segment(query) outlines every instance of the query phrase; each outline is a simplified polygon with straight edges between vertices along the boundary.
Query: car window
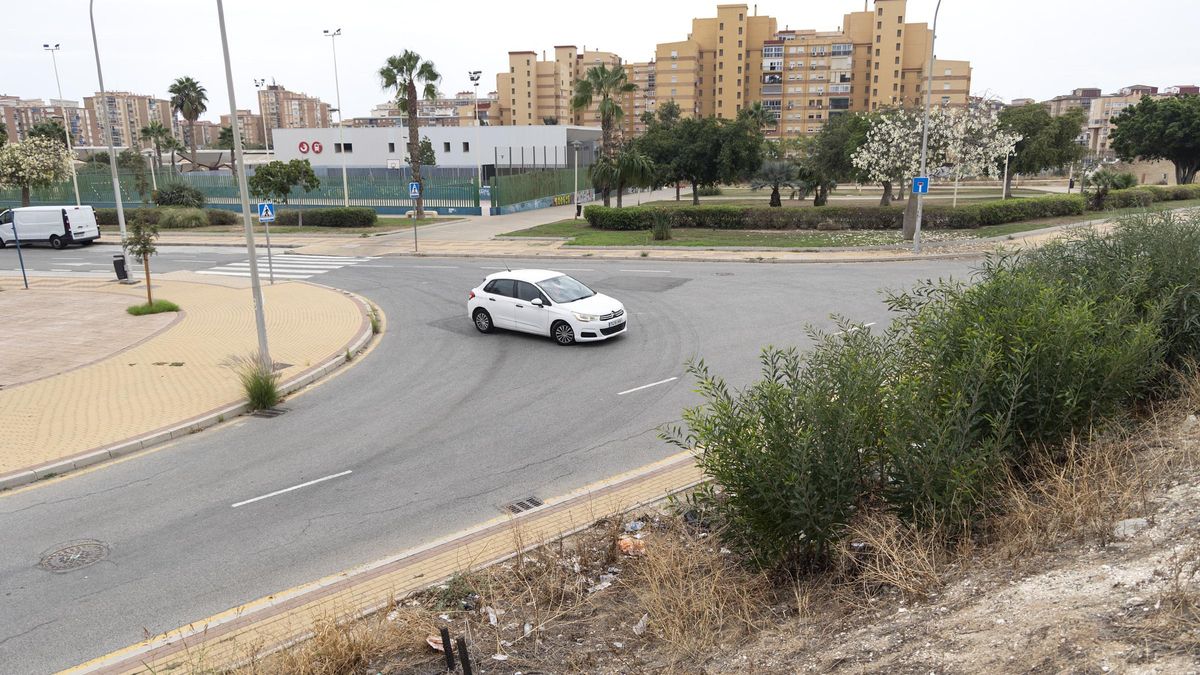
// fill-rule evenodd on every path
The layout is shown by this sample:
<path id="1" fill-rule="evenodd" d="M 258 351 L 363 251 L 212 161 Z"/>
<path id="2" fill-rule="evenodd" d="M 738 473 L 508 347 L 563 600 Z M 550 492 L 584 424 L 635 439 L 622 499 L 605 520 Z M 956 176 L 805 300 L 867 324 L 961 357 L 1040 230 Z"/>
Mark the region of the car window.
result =
<path id="1" fill-rule="evenodd" d="M 593 296 L 595 292 L 579 281 L 567 275 L 562 275 L 541 281 L 538 285 L 555 303 L 567 303 Z"/>
<path id="2" fill-rule="evenodd" d="M 514 279 L 495 279 L 486 286 L 484 290 L 492 294 L 510 297 L 515 297 Z"/>
<path id="3" fill-rule="evenodd" d="M 13 210 L 7 210 L 0 214 L 0 224 L 11 224 L 13 220 Z"/>
<path id="4" fill-rule="evenodd" d="M 540 299 L 545 303 L 546 299 L 543 295 L 533 284 L 521 281 L 517 281 L 517 295 L 518 299 L 530 302 L 535 299 Z"/>

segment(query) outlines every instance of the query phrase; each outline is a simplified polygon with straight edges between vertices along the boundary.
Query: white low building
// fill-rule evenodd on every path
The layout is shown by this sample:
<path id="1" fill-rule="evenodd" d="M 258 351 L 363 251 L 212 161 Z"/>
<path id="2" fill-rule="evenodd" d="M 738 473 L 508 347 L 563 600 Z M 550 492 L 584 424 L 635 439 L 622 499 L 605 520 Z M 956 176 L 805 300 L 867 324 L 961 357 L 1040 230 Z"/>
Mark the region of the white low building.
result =
<path id="1" fill-rule="evenodd" d="M 485 175 L 511 168 L 571 167 L 574 163 L 573 144 L 579 143 L 579 166 L 589 165 L 599 148 L 601 129 L 592 127 L 562 126 L 494 126 L 460 127 L 420 127 L 420 137 L 429 139 L 439 167 L 469 168 L 484 167 Z M 404 168 L 407 164 L 408 127 L 273 129 L 274 153 L 279 160 L 306 159 L 316 168 L 341 168 L 344 158 L 347 168 Z"/>

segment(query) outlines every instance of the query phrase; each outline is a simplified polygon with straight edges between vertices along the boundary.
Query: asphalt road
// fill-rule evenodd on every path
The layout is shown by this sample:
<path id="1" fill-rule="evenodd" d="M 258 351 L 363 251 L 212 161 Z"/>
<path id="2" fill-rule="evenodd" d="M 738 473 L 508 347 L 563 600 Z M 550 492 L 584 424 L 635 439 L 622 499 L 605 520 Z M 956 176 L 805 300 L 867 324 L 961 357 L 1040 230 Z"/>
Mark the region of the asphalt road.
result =
<path id="1" fill-rule="evenodd" d="M 858 265 L 541 261 L 623 301 L 631 315 L 630 333 L 613 341 L 564 348 L 542 338 L 513 333 L 477 334 L 465 313 L 466 292 L 491 271 L 520 262 L 459 259 L 380 258 L 320 272 L 311 280 L 361 293 L 384 309 L 389 330 L 364 361 L 283 404 L 290 411 L 277 419 L 243 418 L 140 456 L 0 496 L 0 673 L 39 673 L 66 667 L 259 597 L 379 558 L 493 518 L 505 502 L 533 495 L 548 498 L 672 454 L 656 430 L 698 401 L 683 363 L 698 356 L 735 385 L 747 384 L 758 373 L 757 353 L 765 344 L 806 346 L 805 325 L 829 328 L 834 312 L 865 323 L 889 320 L 879 289 L 904 287 L 919 278 L 966 275 L 967 263 L 942 261 Z M 44 553 L 80 539 L 100 540 L 111 549 L 103 562 L 68 573 L 53 574 L 36 566 Z M 115 249 L 27 250 L 26 264 L 38 271 L 100 269 Z M 153 262 L 154 270 L 204 269 L 245 259 L 233 249 L 165 248 Z M 15 253 L 0 250 L 0 271 L 15 268 Z M 307 487 L 261 499 L 264 495 L 326 477 Z M 677 379 L 628 393 L 622 392 L 671 378 Z"/>

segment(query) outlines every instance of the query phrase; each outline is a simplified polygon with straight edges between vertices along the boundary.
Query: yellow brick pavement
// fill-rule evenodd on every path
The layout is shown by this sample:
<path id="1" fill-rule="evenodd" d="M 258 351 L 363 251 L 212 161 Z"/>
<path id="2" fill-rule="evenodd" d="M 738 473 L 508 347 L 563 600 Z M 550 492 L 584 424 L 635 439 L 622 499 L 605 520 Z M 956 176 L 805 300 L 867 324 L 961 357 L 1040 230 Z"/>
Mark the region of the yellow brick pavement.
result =
<path id="1" fill-rule="evenodd" d="M 250 289 L 159 279 L 155 281 L 155 295 L 178 303 L 185 313 L 179 321 L 154 337 L 107 359 L 52 377 L 0 390 L 0 479 L 19 470 L 45 465 L 175 425 L 243 399 L 237 375 L 227 364 L 230 357 L 251 355 L 257 348 Z M 366 326 L 364 310 L 355 299 L 331 289 L 305 283 L 291 282 L 264 287 L 267 326 L 273 360 L 291 365 L 279 372 L 283 383 L 340 354 Z M 36 278 L 30 284 L 38 288 L 74 289 L 82 293 L 112 293 L 130 296 L 128 305 L 144 299 L 144 288 L 101 281 Z M 14 281 L 5 278 L 0 284 L 12 289 Z"/>
<path id="2" fill-rule="evenodd" d="M 701 482 L 703 476 L 689 453 L 682 453 L 649 466 L 590 486 L 570 495 L 548 501 L 546 507 L 512 518 L 499 518 L 469 531 L 390 558 L 243 605 L 65 671 L 69 673 L 112 673 L 216 672 L 308 637 L 316 620 L 354 618 L 382 608 L 387 602 L 440 582 L 459 572 L 477 569 L 584 528 L 599 519 L 651 503 Z"/>

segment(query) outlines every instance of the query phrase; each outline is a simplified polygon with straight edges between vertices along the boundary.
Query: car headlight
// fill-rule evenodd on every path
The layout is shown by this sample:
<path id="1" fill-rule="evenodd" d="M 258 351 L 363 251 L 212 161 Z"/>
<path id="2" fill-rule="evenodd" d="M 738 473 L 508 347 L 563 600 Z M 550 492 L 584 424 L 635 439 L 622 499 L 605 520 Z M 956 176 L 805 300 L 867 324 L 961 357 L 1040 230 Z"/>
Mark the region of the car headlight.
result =
<path id="1" fill-rule="evenodd" d="M 598 320 L 598 317 L 595 315 L 584 314 L 576 312 L 572 312 L 576 319 L 581 322 L 593 322 Z"/>

